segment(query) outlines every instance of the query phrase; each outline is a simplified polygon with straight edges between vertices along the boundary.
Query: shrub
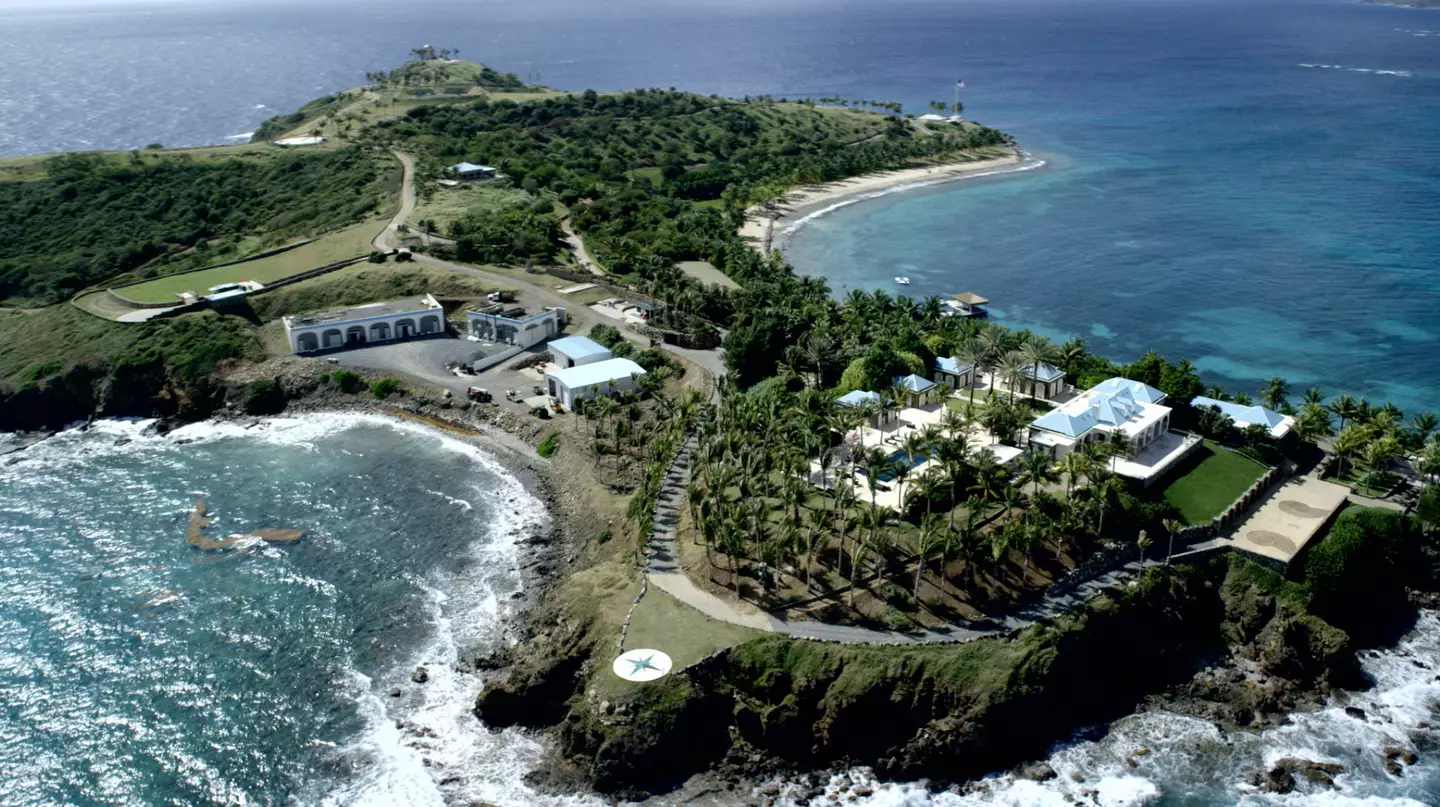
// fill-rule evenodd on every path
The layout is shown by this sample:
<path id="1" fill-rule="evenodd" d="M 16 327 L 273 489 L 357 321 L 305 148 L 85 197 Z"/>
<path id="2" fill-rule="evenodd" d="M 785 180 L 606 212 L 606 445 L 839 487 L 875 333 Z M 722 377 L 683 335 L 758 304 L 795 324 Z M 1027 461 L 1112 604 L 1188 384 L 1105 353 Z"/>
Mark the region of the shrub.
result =
<path id="1" fill-rule="evenodd" d="M 286 402 L 286 397 L 282 386 L 275 380 L 262 379 L 251 382 L 248 387 L 244 408 L 248 414 L 257 415 L 269 415 L 278 413 L 284 409 Z"/>
<path id="2" fill-rule="evenodd" d="M 1408 561 L 1413 547 L 1413 525 L 1410 518 L 1398 512 L 1374 508 L 1352 507 L 1342 512 L 1324 538 L 1309 548 L 1304 570 L 1305 579 L 1314 597 L 1314 608 L 1321 617 L 1347 630 L 1371 620 L 1378 614 L 1403 603 Z"/>
<path id="3" fill-rule="evenodd" d="M 395 263 L 407 263 L 413 261 L 413 256 L 411 252 L 407 250 L 398 252 L 395 257 Z"/>
<path id="4" fill-rule="evenodd" d="M 529 412 L 530 415 L 542 419 L 550 419 L 550 413 L 547 407 L 543 406 L 534 406 Z"/>
<path id="5" fill-rule="evenodd" d="M 386 257 L 385 253 L 377 251 L 372 251 L 369 255 L 367 259 L 368 262 L 374 264 L 382 264 L 386 262 Z"/>
<path id="6" fill-rule="evenodd" d="M 616 327 L 606 324 L 597 324 L 590 329 L 589 334 L 589 338 L 605 347 L 613 349 L 616 344 L 625 340 Z"/>
<path id="7" fill-rule="evenodd" d="M 333 373 L 330 377 L 331 381 L 343 392 L 347 394 L 354 394 L 358 392 L 366 386 L 363 378 L 357 373 L 347 370 L 341 370 Z"/>
<path id="8" fill-rule="evenodd" d="M 545 458 L 550 458 L 555 454 L 559 446 L 559 437 L 558 433 L 551 433 L 538 445 L 536 451 L 539 456 Z"/>
<path id="9" fill-rule="evenodd" d="M 386 378 L 373 382 L 370 386 L 370 391 L 375 398 L 383 400 L 400 390 L 400 384 L 396 379 L 390 378 Z"/>

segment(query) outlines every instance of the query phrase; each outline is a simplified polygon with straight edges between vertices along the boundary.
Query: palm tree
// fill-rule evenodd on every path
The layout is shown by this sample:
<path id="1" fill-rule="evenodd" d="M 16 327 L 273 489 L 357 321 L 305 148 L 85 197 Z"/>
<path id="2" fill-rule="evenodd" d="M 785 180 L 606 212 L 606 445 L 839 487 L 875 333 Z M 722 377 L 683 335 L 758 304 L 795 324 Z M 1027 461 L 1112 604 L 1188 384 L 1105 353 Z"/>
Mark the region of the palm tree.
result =
<path id="1" fill-rule="evenodd" d="M 1174 541 L 1176 534 L 1182 530 L 1185 525 L 1180 521 L 1173 519 L 1163 519 L 1162 524 L 1168 535 L 1169 540 L 1165 563 L 1169 567 L 1174 547 Z"/>
<path id="2" fill-rule="evenodd" d="M 1301 405 L 1300 413 L 1296 416 L 1294 429 L 1298 438 L 1303 442 L 1314 443 L 1320 438 L 1330 436 L 1334 434 L 1330 421 L 1330 412 L 1320 404 L 1307 401 Z"/>
<path id="3" fill-rule="evenodd" d="M 1056 475 L 1051 458 L 1043 451 L 1033 449 L 1022 455 L 1021 464 L 1021 484 L 1032 484 L 1032 499 L 1038 497 L 1041 485 L 1056 480 Z"/>
<path id="4" fill-rule="evenodd" d="M 1323 406 L 1325 397 L 1323 392 L 1318 387 L 1310 386 L 1304 393 L 1302 399 L 1302 404 L 1313 404 L 1319 406 Z"/>
<path id="5" fill-rule="evenodd" d="M 853 608 L 853 602 L 854 594 L 857 584 L 857 573 L 863 563 L 864 557 L 870 547 L 864 542 L 857 542 L 852 559 L 850 578 L 850 586 L 847 596 L 847 606 Z"/>
<path id="6" fill-rule="evenodd" d="M 960 537 L 953 529 L 953 525 L 940 531 L 939 538 L 939 546 L 941 554 L 941 564 L 938 575 L 939 579 L 940 602 L 943 603 L 945 593 L 946 573 L 951 552 L 956 548 Z"/>
<path id="7" fill-rule="evenodd" d="M 828 524 L 829 516 L 824 510 L 818 508 L 809 511 L 809 528 L 806 535 L 806 546 L 805 583 L 807 591 L 812 590 L 812 582 L 814 562 L 814 543 L 817 536 L 823 532 Z"/>
<path id="8" fill-rule="evenodd" d="M 1422 411 L 1411 416 L 1411 428 L 1416 433 L 1421 444 L 1427 443 L 1431 435 L 1440 425 L 1440 420 L 1434 412 Z"/>
<path id="9" fill-rule="evenodd" d="M 932 551 L 936 540 L 942 532 L 946 532 L 942 527 L 938 516 L 927 513 L 921 520 L 917 541 L 916 571 L 914 581 L 913 597 L 918 604 L 920 600 L 919 591 L 922 573 L 926 565 L 929 555 Z"/>
<path id="10" fill-rule="evenodd" d="M 1134 452 L 1132 444 L 1122 432 L 1116 431 L 1108 434 L 1104 442 L 1104 452 L 1110 459 L 1110 471 L 1115 471 L 1118 458 L 1131 456 Z"/>
<path id="11" fill-rule="evenodd" d="M 917 496 L 923 499 L 925 506 L 925 515 L 929 516 L 932 511 L 932 505 L 935 494 L 941 490 L 944 483 L 944 473 L 932 467 L 926 470 L 918 476 L 912 485 L 912 496 Z"/>
<path id="12" fill-rule="evenodd" d="M 1339 466 L 1337 470 L 1337 475 L 1344 479 L 1346 459 L 1362 450 L 1371 441 L 1371 435 L 1369 427 L 1360 422 L 1352 422 L 1340 430 L 1334 441 L 1333 447 L 1339 459 Z M 1351 410 L 1350 416 L 1354 417 L 1354 410 Z"/>
<path id="13" fill-rule="evenodd" d="M 1097 534 L 1103 537 L 1103 523 L 1106 510 L 1109 502 L 1117 500 L 1119 496 L 1123 491 L 1123 485 L 1118 478 L 1112 474 L 1108 474 L 1092 486 L 1092 493 L 1097 504 L 1098 511 Z"/>
<path id="14" fill-rule="evenodd" d="M 987 367 L 992 352 L 983 340 L 974 337 L 962 344 L 956 354 L 958 358 L 971 365 L 971 374 L 969 386 L 969 402 L 973 407 L 975 388 L 975 375 Z"/>
<path id="15" fill-rule="evenodd" d="M 1262 399 L 1268 407 L 1276 411 L 1282 412 L 1286 410 L 1288 406 L 1289 385 L 1282 376 L 1273 376 L 1265 382 L 1259 391 Z"/>
<path id="16" fill-rule="evenodd" d="M 882 450 L 877 447 L 871 447 L 864 450 L 860 460 L 860 464 L 867 481 L 870 490 L 871 504 L 872 508 L 876 506 L 877 487 L 880 475 L 889 469 L 891 464 L 888 455 Z"/>
<path id="17" fill-rule="evenodd" d="M 1005 353 L 1009 341 L 1008 334 L 1001 326 L 989 325 L 980 332 L 978 339 L 985 350 L 985 356 L 983 364 L 990 376 L 990 390 L 993 394 L 994 389 L 995 375 L 993 369 Z"/>
<path id="18" fill-rule="evenodd" d="M 1066 479 L 1066 500 L 1073 498 L 1074 481 L 1081 475 L 1085 473 L 1089 459 L 1082 451 L 1071 451 L 1064 456 L 1061 461 L 1061 466 Z"/>
<path id="19" fill-rule="evenodd" d="M 848 482 L 843 482 L 836 486 L 834 499 L 836 528 L 840 537 L 840 554 L 837 560 L 837 572 L 843 574 L 843 562 L 846 550 L 847 529 L 849 521 L 846 511 L 855 504 L 855 494 L 853 486 Z"/>
<path id="20" fill-rule="evenodd" d="M 1153 542 L 1145 530 L 1140 530 L 1136 540 L 1136 544 L 1139 551 L 1139 560 L 1142 571 L 1145 563 L 1145 553 Z"/>
<path id="21" fill-rule="evenodd" d="M 1340 419 L 1338 430 L 1343 432 L 1348 422 L 1354 419 L 1361 414 L 1360 405 L 1348 394 L 1342 393 L 1331 400 L 1327 407 L 1332 412 Z"/>
<path id="22" fill-rule="evenodd" d="M 1039 365 L 1044 364 L 1052 365 L 1062 361 L 1062 355 L 1060 350 L 1046 338 L 1033 334 L 1020 348 L 1021 358 L 1030 369 L 1030 376 L 1031 380 L 1028 394 L 1034 398 L 1036 381 L 1039 375 Z"/>
<path id="23" fill-rule="evenodd" d="M 1010 351 L 1001 357 L 997 366 L 997 372 L 1009 387 L 1009 402 L 1013 404 L 1015 399 L 1016 389 L 1025 379 L 1026 362 L 1020 351 Z"/>

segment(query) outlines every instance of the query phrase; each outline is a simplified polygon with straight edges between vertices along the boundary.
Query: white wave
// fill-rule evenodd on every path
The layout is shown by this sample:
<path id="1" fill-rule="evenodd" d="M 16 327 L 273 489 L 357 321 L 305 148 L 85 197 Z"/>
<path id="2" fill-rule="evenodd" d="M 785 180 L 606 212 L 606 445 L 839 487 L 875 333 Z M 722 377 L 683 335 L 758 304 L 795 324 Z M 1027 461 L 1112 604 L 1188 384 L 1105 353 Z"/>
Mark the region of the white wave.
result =
<path id="1" fill-rule="evenodd" d="M 1040 168 L 1048 163 L 1044 160 L 1026 155 L 1026 159 L 1018 164 L 985 171 L 979 171 L 944 176 L 905 184 L 853 196 L 808 214 L 785 227 L 776 240 L 775 249 L 783 249 L 797 231 L 810 222 L 850 205 L 863 201 L 906 191 L 968 179 L 1007 174 L 1026 172 Z"/>
<path id="2" fill-rule="evenodd" d="M 249 139 L 254 136 L 254 132 L 246 132 L 227 136 L 223 139 L 234 140 L 244 140 Z"/>
<path id="3" fill-rule="evenodd" d="M 473 510 L 473 505 L 468 501 L 450 496 L 440 491 L 432 490 L 428 489 L 424 492 L 444 499 L 451 504 L 459 506 L 466 512 Z"/>
<path id="4" fill-rule="evenodd" d="M 1416 807 L 1435 803 L 1440 790 L 1440 761 L 1432 750 L 1440 741 L 1440 728 L 1432 724 L 1440 710 L 1440 615 L 1426 611 L 1410 636 L 1390 650 L 1366 654 L 1361 663 L 1376 684 L 1370 691 L 1340 694 L 1324 709 L 1293 714 L 1286 725 L 1265 731 L 1224 733 L 1212 723 L 1184 716 L 1155 712 L 1132 715 L 1112 725 L 1102 739 L 1058 744 L 1046 761 L 1058 776 L 1044 783 L 999 774 L 970 784 L 963 793 L 931 792 L 921 783 L 878 783 L 866 768 L 844 772 L 831 777 L 826 792 L 855 807 L 1040 807 L 1078 804 L 1137 807 L 1165 798 L 1169 789 L 1189 800 L 1184 803 L 1347 807 Z M 1291 756 L 1343 765 L 1334 790 L 1304 784 L 1294 793 L 1283 796 L 1256 792 L 1248 777 Z M 1398 778 L 1383 771 L 1381 750 L 1391 746 L 1407 749 L 1421 748 L 1419 761 Z M 871 795 L 857 799 L 844 798 L 858 783 L 873 790 Z M 794 807 L 795 784 L 781 783 L 787 792 L 780 804 Z M 1351 718 L 1344 706 L 1362 707 L 1368 719 Z"/>

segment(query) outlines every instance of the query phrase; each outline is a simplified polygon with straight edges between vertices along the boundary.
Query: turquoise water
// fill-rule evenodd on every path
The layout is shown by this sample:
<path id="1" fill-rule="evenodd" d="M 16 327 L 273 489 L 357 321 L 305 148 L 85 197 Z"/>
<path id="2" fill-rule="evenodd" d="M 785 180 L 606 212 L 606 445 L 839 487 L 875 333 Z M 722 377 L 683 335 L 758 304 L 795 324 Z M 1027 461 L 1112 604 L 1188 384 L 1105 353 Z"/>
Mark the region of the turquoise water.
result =
<path id="1" fill-rule="evenodd" d="M 536 748 L 524 738 L 488 735 L 468 711 L 480 682 L 453 670 L 457 658 L 504 644 L 511 595 L 520 590 L 514 537 L 543 529 L 546 517 L 538 501 L 483 452 L 450 438 L 378 417 L 315 416 L 268 422 L 256 428 L 192 426 L 165 437 L 145 437 L 140 423 L 107 422 L 88 433 L 68 432 L 0 461 L 0 766 L 0 805 L 439 805 L 458 797 L 508 802 L 526 794 L 516 777 Z M 201 553 L 183 540 L 191 501 L 204 496 L 218 537 L 264 527 L 304 528 L 308 534 L 295 546 L 251 544 L 225 552 Z M 411 683 L 410 672 L 425 663 L 432 679 L 422 686 Z"/>
<path id="2" fill-rule="evenodd" d="M 1391 401 L 1407 409 L 1440 407 L 1440 145 L 1440 37 L 1440 16 L 1361 4 L 1183 2 L 1046 5 L 1044 15 L 998 15 L 972 45 L 992 63 L 970 106 L 977 117 L 1011 131 L 1046 165 L 1036 171 L 960 182 L 865 200 L 815 219 L 793 234 L 786 255 L 802 271 L 825 275 L 839 294 L 855 288 L 898 290 L 891 278 L 907 274 L 911 296 L 974 291 L 992 299 L 995 320 L 1060 338 L 1081 337 L 1096 351 L 1126 361 L 1153 347 L 1171 359 L 1190 358 L 1207 380 L 1252 393 L 1266 377 L 1282 374 L 1298 391 L 1309 385 Z"/>

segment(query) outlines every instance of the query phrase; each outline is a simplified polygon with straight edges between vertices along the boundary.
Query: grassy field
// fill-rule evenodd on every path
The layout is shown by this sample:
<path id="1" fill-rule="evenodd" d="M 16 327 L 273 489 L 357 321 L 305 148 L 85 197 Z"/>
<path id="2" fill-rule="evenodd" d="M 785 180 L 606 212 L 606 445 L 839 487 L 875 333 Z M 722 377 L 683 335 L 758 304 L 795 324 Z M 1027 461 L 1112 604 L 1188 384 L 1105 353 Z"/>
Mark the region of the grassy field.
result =
<path id="1" fill-rule="evenodd" d="M 439 297 L 465 298 L 482 296 L 497 289 L 496 285 L 473 277 L 419 264 L 382 264 L 361 263 L 249 298 L 250 306 L 262 320 L 272 320 L 282 316 L 340 306 L 353 305 L 432 293 Z"/>
<path id="2" fill-rule="evenodd" d="M 451 222 L 473 215 L 482 215 L 499 210 L 531 205 L 537 198 L 522 190 L 506 187 L 496 182 L 478 182 L 464 184 L 451 188 L 440 186 L 435 188 L 427 199 L 418 203 L 415 212 L 410 216 L 409 223 L 412 227 L 422 220 L 429 219 L 435 221 L 438 232 L 442 235 L 446 233 Z"/>
<path id="3" fill-rule="evenodd" d="M 682 261 L 677 264 L 678 268 L 686 274 L 705 284 L 716 285 L 731 289 L 740 289 L 740 285 L 710 263 L 706 261 Z"/>
<path id="4" fill-rule="evenodd" d="M 1246 457 L 1206 441 L 1187 461 L 1190 470 L 1169 483 L 1163 492 L 1163 499 L 1178 509 L 1187 524 L 1204 523 L 1222 512 L 1258 479 L 1267 469 Z"/>
<path id="5" fill-rule="evenodd" d="M 671 658 L 674 670 L 680 670 L 722 649 L 766 635 L 758 631 L 713 620 L 652 585 L 633 613 L 626 641 L 626 649 L 654 649 L 663 651 Z M 644 685 L 625 682 L 607 668 L 596 670 L 594 685 L 602 695 L 614 696 L 635 690 Z"/>
<path id="6" fill-rule="evenodd" d="M 117 166 L 145 166 L 168 162 L 193 162 L 202 163 L 230 159 L 265 160 L 281 156 L 283 150 L 265 143 L 254 144 L 241 144 L 155 150 L 85 152 L 100 156 Z M 45 175 L 47 161 L 59 155 L 52 153 L 0 158 L 0 181 L 26 181 L 40 178 Z"/>
<path id="7" fill-rule="evenodd" d="M 52 374 L 62 364 L 77 360 L 87 355 L 110 356 L 132 347 L 139 338 L 139 330 L 134 327 L 100 320 L 64 303 L 31 313 L 0 313 L 0 382 L 22 383 Z"/>
<path id="8" fill-rule="evenodd" d="M 120 295 L 137 302 L 157 302 L 178 301 L 177 294 L 187 291 L 201 292 L 215 285 L 243 280 L 251 280 L 267 283 L 343 259 L 368 254 L 371 240 L 384 224 L 379 220 L 371 220 L 346 229 L 329 234 L 312 243 L 274 256 L 187 274 L 164 277 L 119 290 Z"/>

